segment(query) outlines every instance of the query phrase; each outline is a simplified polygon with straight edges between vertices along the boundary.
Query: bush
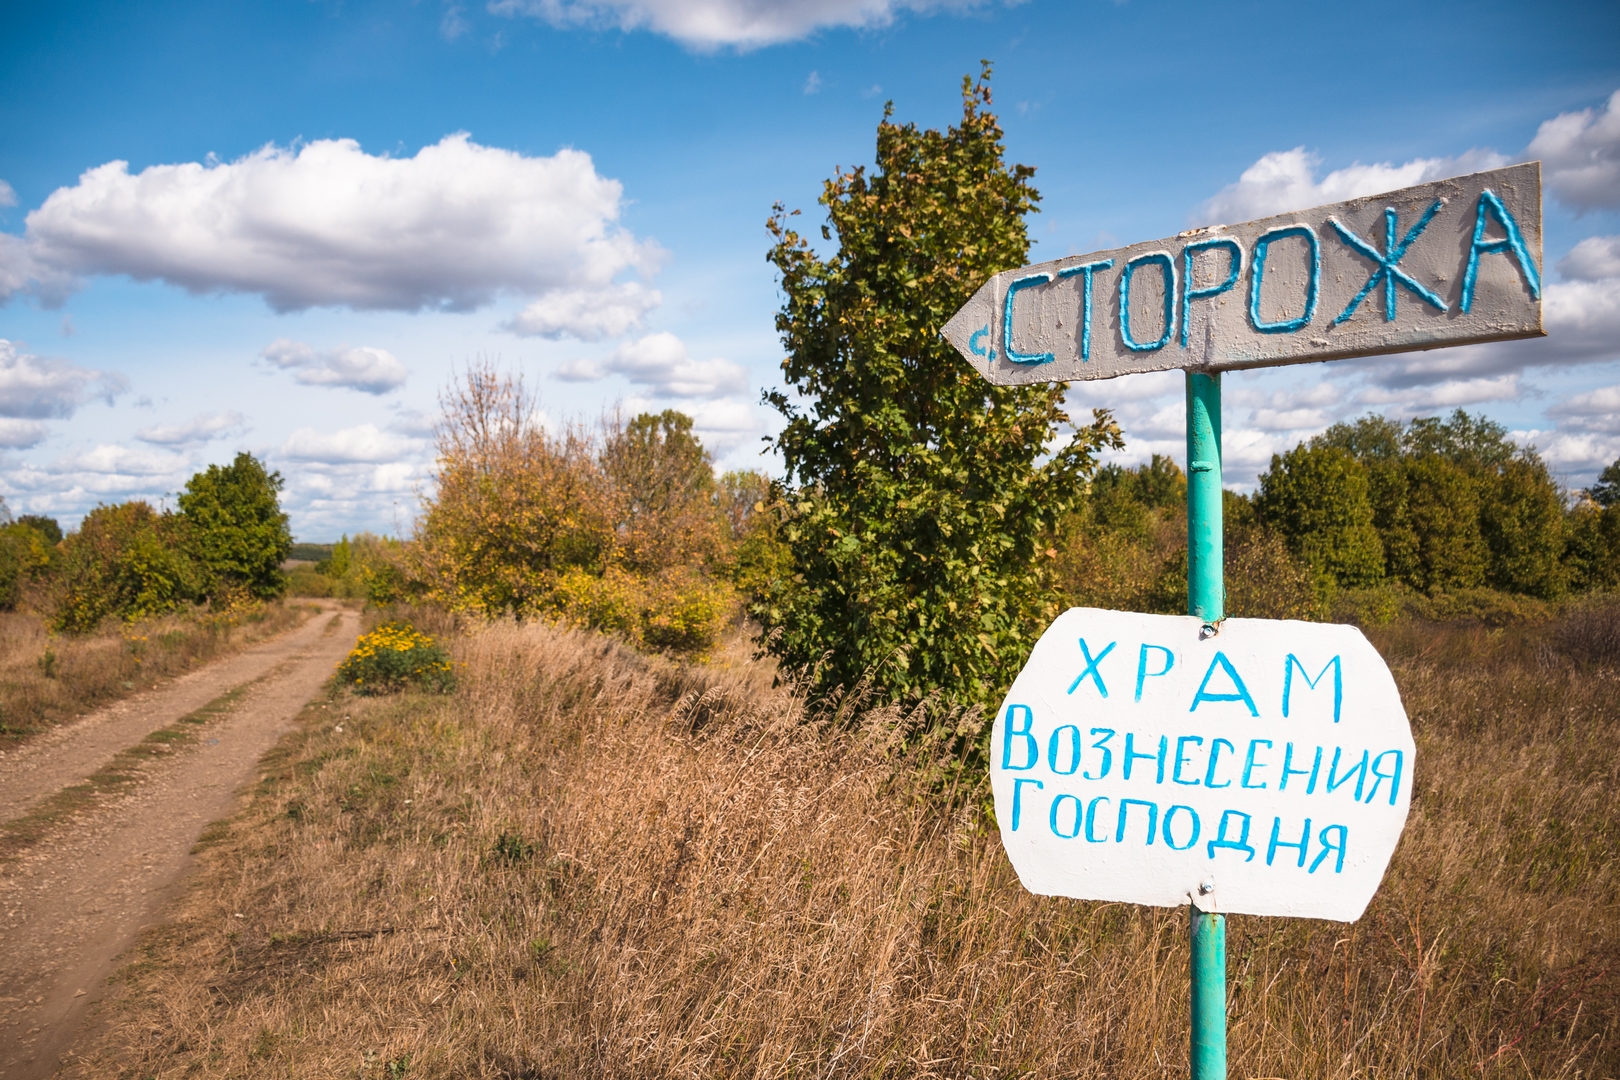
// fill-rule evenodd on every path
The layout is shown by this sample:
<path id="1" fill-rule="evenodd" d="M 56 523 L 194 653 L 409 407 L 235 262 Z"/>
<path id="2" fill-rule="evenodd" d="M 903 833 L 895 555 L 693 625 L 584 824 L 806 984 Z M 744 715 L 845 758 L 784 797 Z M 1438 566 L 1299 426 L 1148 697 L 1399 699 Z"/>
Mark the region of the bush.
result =
<path id="1" fill-rule="evenodd" d="M 658 414 L 641 414 L 622 424 L 615 418 L 608 422 L 599 457 L 603 478 L 607 482 L 616 528 L 615 559 L 636 572 L 652 574 L 677 566 L 712 566 L 720 555 L 727 526 L 718 506 L 712 458 L 692 432 L 693 419 L 672 409 Z"/>
<path id="2" fill-rule="evenodd" d="M 192 476 L 178 499 L 181 513 L 158 512 L 142 500 L 96 508 L 82 520 L 79 530 L 54 544 L 61 531 L 53 519 L 30 515 L 9 528 L 33 540 L 35 576 L 50 576 L 55 582 L 40 591 L 53 594 L 51 624 L 59 632 L 86 633 L 110 617 L 130 621 L 170 612 L 207 599 L 222 613 L 249 608 L 283 593 L 287 583 L 280 567 L 292 545 L 285 514 L 280 512 L 277 494 L 283 481 L 244 452 L 229 466 L 212 466 Z M 15 602 L 15 587 L 7 588 L 16 551 L 0 551 L 0 603 Z"/>
<path id="3" fill-rule="evenodd" d="M 434 638 L 418 631 L 409 622 L 393 621 L 382 624 L 360 638 L 352 651 L 339 667 L 337 674 L 338 680 L 364 695 L 386 694 L 413 686 L 440 693 L 451 692 L 455 684 L 453 666 L 446 651 Z"/>
<path id="4" fill-rule="evenodd" d="M 91 631 L 109 616 L 131 621 L 173 611 L 205 598 L 209 576 L 190 556 L 189 530 L 185 521 L 167 512 L 161 514 L 141 500 L 112 506 L 98 506 L 85 517 L 79 529 L 62 542 L 59 590 L 51 623 L 57 632 L 82 633 Z"/>
<path id="5" fill-rule="evenodd" d="M 1350 455 L 1365 469 L 1373 523 L 1382 542 L 1385 574 L 1420 591 L 1469 589 L 1481 586 L 1547 600 L 1557 599 L 1570 589 L 1602 587 L 1607 553 L 1595 520 L 1565 513 L 1565 496 L 1533 447 L 1515 445 L 1502 425 L 1457 409 L 1449 419 L 1419 418 L 1406 425 L 1375 414 L 1333 427 L 1290 454 L 1339 453 Z M 1284 513 L 1274 523 L 1285 530 L 1316 537 L 1323 531 L 1308 514 Z M 1592 491 L 1607 492 L 1602 480 Z M 1374 579 L 1352 584 L 1373 586 Z"/>
<path id="6" fill-rule="evenodd" d="M 1233 617 L 1321 621 L 1326 612 L 1310 566 L 1294 556 L 1281 536 L 1263 527 L 1231 529 L 1226 547 L 1225 564 L 1226 614 Z"/>
<path id="7" fill-rule="evenodd" d="M 1186 484 L 1184 475 L 1171 459 L 1154 455 L 1149 463 L 1137 467 L 1104 466 L 1093 480 L 1085 506 L 1066 523 L 1054 559 L 1061 597 L 1074 605 L 1167 614 L 1187 613 Z M 1224 492 L 1226 614 L 1237 618 L 1321 619 L 1324 607 L 1311 566 L 1291 552 L 1282 535 L 1260 523 L 1254 501 L 1229 491 Z"/>
<path id="8" fill-rule="evenodd" d="M 1389 581 L 1379 586 L 1356 590 L 1342 590 L 1332 600 L 1331 621 L 1356 624 L 1363 627 L 1388 625 L 1400 619 L 1425 623 L 1473 624 L 1493 628 L 1541 623 L 1552 617 L 1553 608 L 1545 602 L 1529 596 L 1507 593 L 1487 588 L 1472 588 L 1420 593 L 1400 581 Z"/>
<path id="9" fill-rule="evenodd" d="M 42 537 L 47 546 L 54 547 L 62 541 L 64 534 L 57 520 L 48 516 L 28 514 L 17 517 L 14 523 L 32 529 Z"/>
<path id="10" fill-rule="evenodd" d="M 574 568 L 600 575 L 610 559 L 615 539 L 608 493 L 585 433 L 574 428 L 554 437 L 537 422 L 538 409 L 520 379 L 505 377 L 490 367 L 475 367 L 442 397 L 444 415 L 437 446 L 436 493 L 419 520 L 414 568 L 431 598 L 453 610 L 491 617 L 537 614 L 554 608 L 560 578 Z"/>
<path id="11" fill-rule="evenodd" d="M 1417 540 L 1416 573 L 1411 585 L 1426 591 L 1475 588 L 1485 583 L 1489 552 L 1479 528 L 1479 490 L 1467 470 L 1447 458 L 1429 454 L 1407 463 L 1409 513 Z"/>
<path id="12" fill-rule="evenodd" d="M 20 520 L 9 525 L 0 526 L 0 611 L 12 610 L 18 607 L 31 586 L 44 582 L 49 576 L 54 566 L 56 554 L 55 542 L 48 540 L 48 535 L 30 525 L 27 520 Z"/>
<path id="13" fill-rule="evenodd" d="M 1593 500 L 1584 500 L 1572 510 L 1569 517 L 1564 558 L 1572 587 L 1579 591 L 1608 590 L 1620 586 L 1620 505 L 1601 506 Z"/>
<path id="14" fill-rule="evenodd" d="M 606 418 L 594 432 L 576 426 L 554 435 L 536 424 L 537 409 L 519 381 L 482 366 L 472 370 L 444 396 L 445 419 L 439 433 L 437 493 L 424 508 L 415 545 L 406 562 L 391 543 L 339 543 L 323 568 L 359 567 L 370 601 L 386 604 L 419 593 L 451 610 L 485 616 L 549 617 L 617 635 L 639 646 L 690 655 L 707 653 L 739 606 L 735 582 L 757 584 L 779 576 L 780 548 L 763 507 L 770 490 L 761 476 L 733 473 L 717 483 L 711 458 L 692 431 L 693 421 L 677 411 Z"/>
<path id="15" fill-rule="evenodd" d="M 311 566 L 298 566 L 287 572 L 287 594 L 294 597 L 311 598 L 325 598 L 334 596 L 334 581 Z"/>
<path id="16" fill-rule="evenodd" d="M 708 577 L 693 568 L 676 567 L 651 577 L 641 576 L 612 565 L 600 576 L 576 569 L 564 574 L 557 585 L 555 613 L 568 623 L 612 633 L 640 647 L 701 657 L 717 643 L 720 633 L 737 604 L 734 590 L 723 582 Z"/>
<path id="17" fill-rule="evenodd" d="M 1501 466 L 1481 507 L 1481 532 L 1490 551 L 1488 582 L 1497 589 L 1555 600 L 1566 593 L 1570 576 L 1562 561 L 1566 542 L 1563 498 L 1542 460 L 1534 459 L 1516 459 Z"/>
<path id="18" fill-rule="evenodd" d="M 297 596 L 362 599 L 380 607 L 418 599 L 423 591 L 421 584 L 411 578 L 407 565 L 407 550 L 403 542 L 369 533 L 358 533 L 352 539 L 345 534 L 335 545 L 299 545 L 304 549 L 324 556 L 312 567 L 297 567 L 288 572 L 289 590 Z"/>
<path id="19" fill-rule="evenodd" d="M 718 565 L 743 595 L 752 598 L 765 597 L 792 573 L 791 553 L 783 542 L 780 532 L 781 516 L 769 478 L 757 471 L 731 471 L 721 477 L 718 495 L 722 517 L 726 526 L 726 546 Z"/>

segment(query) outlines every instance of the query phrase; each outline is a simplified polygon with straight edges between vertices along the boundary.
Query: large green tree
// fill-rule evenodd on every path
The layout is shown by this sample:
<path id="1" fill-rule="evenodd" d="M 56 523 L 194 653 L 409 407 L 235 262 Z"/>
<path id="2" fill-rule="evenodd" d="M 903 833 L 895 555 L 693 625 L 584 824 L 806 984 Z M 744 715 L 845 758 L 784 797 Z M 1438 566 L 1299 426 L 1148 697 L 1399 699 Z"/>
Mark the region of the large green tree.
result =
<path id="1" fill-rule="evenodd" d="M 213 579 L 212 593 L 240 592 L 262 600 L 281 595 L 287 584 L 281 568 L 293 545 L 287 515 L 280 510 L 278 495 L 284 484 L 279 472 L 270 472 L 250 453 L 240 452 L 229 466 L 212 465 L 191 477 L 178 499 L 181 516 L 186 519 L 196 559 Z"/>
<path id="2" fill-rule="evenodd" d="M 1006 165 L 986 67 L 980 80 L 964 79 L 962 122 L 942 132 L 894 122 L 888 109 L 877 131 L 876 169 L 854 168 L 826 182 L 820 201 L 829 216 L 819 235 L 833 249 L 824 256 L 794 230 L 780 206 L 769 225 L 776 242 L 769 253 L 787 299 L 776 320 L 788 355 L 783 365 L 788 389 L 767 395 L 787 423 L 774 441 L 788 471 L 781 536 L 791 553 L 791 573 L 778 577 L 754 610 L 766 629 L 766 647 L 791 667 L 819 671 L 819 687 L 852 686 L 865 675 L 894 700 L 932 695 L 949 704 L 985 703 L 1011 681 L 1052 609 L 1047 570 L 1055 526 L 1081 499 L 1099 447 L 1119 444 L 1118 428 L 1104 412 L 1054 450 L 1055 436 L 1067 423 L 1061 386 L 992 387 L 939 336 L 942 326 L 991 274 L 1024 263 L 1029 245 L 1023 216 L 1036 209 L 1031 167 Z"/>
<path id="3" fill-rule="evenodd" d="M 1378 532 L 1384 556 L 1385 573 L 1392 579 L 1411 582 L 1418 576 L 1418 540 L 1413 530 L 1410 513 L 1404 444 L 1405 425 L 1377 414 L 1370 414 L 1353 422 L 1335 424 L 1310 442 L 1311 447 L 1334 447 L 1351 453 L 1366 470 L 1374 525 Z"/>
<path id="4" fill-rule="evenodd" d="M 1280 532 L 1291 550 L 1308 564 L 1319 579 L 1337 586 L 1355 588 L 1376 585 L 1384 576 L 1384 554 L 1374 518 L 1366 468 L 1351 453 L 1336 446 L 1299 446 L 1283 455 L 1274 455 L 1268 472 L 1262 475 L 1255 505 L 1261 521 Z"/>
<path id="5" fill-rule="evenodd" d="M 1490 553 L 1486 577 L 1493 588 L 1555 600 L 1567 591 L 1569 575 L 1562 562 L 1566 541 L 1565 511 L 1562 493 L 1539 456 L 1518 455 L 1486 474 L 1481 511 L 1481 531 Z"/>
<path id="6" fill-rule="evenodd" d="M 1429 452 L 1408 462 L 1406 470 L 1408 505 L 1414 533 L 1418 542 L 1412 586 L 1427 591 L 1477 587 L 1484 584 L 1490 555 L 1479 525 L 1479 483 L 1469 470 L 1446 457 Z"/>

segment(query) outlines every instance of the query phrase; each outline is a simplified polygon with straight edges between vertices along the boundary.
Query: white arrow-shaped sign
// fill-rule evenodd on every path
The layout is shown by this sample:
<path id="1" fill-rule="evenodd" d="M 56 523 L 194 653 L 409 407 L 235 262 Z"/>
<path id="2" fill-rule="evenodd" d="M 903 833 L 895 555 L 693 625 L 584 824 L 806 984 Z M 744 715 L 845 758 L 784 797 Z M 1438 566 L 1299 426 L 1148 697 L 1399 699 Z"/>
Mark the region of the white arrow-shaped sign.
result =
<path id="1" fill-rule="evenodd" d="M 1196 229 L 1171 238 L 1008 270 L 992 277 L 944 327 L 945 337 L 993 384 L 1015 384 L 1093 379 L 1168 369 L 1220 370 L 1327 360 L 1543 335 L 1540 300 L 1542 235 L 1539 161 L 1231 226 Z"/>

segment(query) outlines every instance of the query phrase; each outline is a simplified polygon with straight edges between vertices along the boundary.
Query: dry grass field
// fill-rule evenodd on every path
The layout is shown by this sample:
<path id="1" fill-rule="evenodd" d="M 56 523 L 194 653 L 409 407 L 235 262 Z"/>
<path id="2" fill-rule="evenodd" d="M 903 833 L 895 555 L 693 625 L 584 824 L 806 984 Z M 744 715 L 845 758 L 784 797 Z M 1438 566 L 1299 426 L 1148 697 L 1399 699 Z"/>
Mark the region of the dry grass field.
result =
<path id="1" fill-rule="evenodd" d="M 0 612 L 0 750 L 98 706 L 146 688 L 164 679 L 295 626 L 320 609 L 306 604 L 277 602 L 219 614 L 176 614 L 127 624 L 112 620 L 94 633 L 78 636 L 51 634 L 41 615 L 31 612 Z"/>
<path id="2" fill-rule="evenodd" d="M 66 1073 L 86 1077 L 1172 1077 L 1186 1075 L 1186 912 L 1037 898 L 1021 890 L 1001 851 L 978 773 L 956 768 L 949 739 L 919 731 L 895 710 L 816 712 L 746 661 L 687 667 L 635 654 L 598 636 L 502 624 L 454 639 L 462 683 L 454 697 L 338 697 L 313 705 L 271 761 L 248 809 L 204 839 L 198 870 L 172 924 L 146 936 L 104 1007 L 101 1030 Z M 1233 916 L 1229 924 L 1232 1077 L 1617 1077 L 1620 1067 L 1620 606 L 1576 608 L 1550 624 L 1509 629 L 1405 623 L 1372 634 L 1394 668 L 1418 734 L 1418 775 L 1409 827 L 1378 897 L 1357 925 Z"/>

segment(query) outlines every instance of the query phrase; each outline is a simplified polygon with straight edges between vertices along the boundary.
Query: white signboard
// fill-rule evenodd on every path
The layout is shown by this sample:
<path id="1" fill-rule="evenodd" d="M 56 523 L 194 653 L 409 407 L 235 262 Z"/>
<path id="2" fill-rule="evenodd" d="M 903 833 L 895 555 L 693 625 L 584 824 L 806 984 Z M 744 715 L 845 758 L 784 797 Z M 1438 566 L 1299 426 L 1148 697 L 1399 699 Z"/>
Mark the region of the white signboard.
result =
<path id="1" fill-rule="evenodd" d="M 1540 166 L 1537 161 L 1241 224 L 1197 229 L 1170 238 L 1008 270 L 991 278 L 946 325 L 944 335 L 985 378 L 997 385 L 1082 380 L 1169 369 L 1221 370 L 1344 358 L 1542 335 Z"/>
<path id="2" fill-rule="evenodd" d="M 990 751 L 992 786 L 1004 846 L 1024 886 L 1036 894 L 1169 906 L 1195 899 L 1200 910 L 1355 921 L 1381 881 L 1407 817 L 1415 763 L 1413 739 L 1396 685 L 1380 656 L 1355 627 L 1290 621 L 1227 619 L 1207 638 L 1200 618 L 1071 608 L 1042 637 L 997 714 Z"/>

